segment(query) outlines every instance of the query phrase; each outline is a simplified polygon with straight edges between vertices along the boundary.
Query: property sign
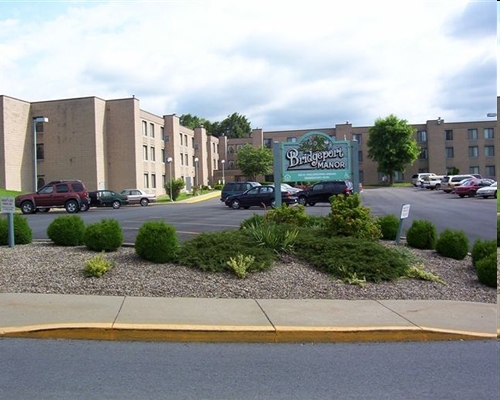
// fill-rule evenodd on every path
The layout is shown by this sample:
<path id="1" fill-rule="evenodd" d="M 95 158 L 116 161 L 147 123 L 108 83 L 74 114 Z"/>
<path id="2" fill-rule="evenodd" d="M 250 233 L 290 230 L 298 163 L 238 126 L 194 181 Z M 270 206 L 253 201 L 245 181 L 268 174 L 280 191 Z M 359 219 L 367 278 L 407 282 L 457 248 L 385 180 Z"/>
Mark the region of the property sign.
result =
<path id="1" fill-rule="evenodd" d="M 14 213 L 15 211 L 15 198 L 13 197 L 2 197 L 1 200 L 1 205 L 0 212 L 5 213 Z"/>
<path id="2" fill-rule="evenodd" d="M 317 131 L 307 132 L 298 142 L 284 142 L 282 150 L 282 181 L 286 182 L 293 181 L 305 181 L 336 180 L 351 179 L 351 170 L 350 145 L 349 141 L 336 141 L 325 133 Z"/>

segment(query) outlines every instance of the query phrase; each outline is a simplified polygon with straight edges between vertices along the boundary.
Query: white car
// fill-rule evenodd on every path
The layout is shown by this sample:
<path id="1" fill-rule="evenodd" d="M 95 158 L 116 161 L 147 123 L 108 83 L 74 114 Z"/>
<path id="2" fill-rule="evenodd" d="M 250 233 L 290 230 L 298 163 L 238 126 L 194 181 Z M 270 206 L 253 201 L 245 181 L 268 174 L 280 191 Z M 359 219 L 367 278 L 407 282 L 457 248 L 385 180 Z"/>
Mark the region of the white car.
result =
<path id="1" fill-rule="evenodd" d="M 140 189 L 126 189 L 121 192 L 122 195 L 126 195 L 129 202 L 129 204 L 139 204 L 142 206 L 146 206 L 152 202 L 156 202 L 156 195 L 152 194 L 149 194 L 144 191 Z"/>
<path id="2" fill-rule="evenodd" d="M 495 198 L 497 198 L 497 182 L 495 182 L 489 186 L 482 187 L 476 190 L 476 196 L 480 197 L 487 198 L 491 196 Z"/>

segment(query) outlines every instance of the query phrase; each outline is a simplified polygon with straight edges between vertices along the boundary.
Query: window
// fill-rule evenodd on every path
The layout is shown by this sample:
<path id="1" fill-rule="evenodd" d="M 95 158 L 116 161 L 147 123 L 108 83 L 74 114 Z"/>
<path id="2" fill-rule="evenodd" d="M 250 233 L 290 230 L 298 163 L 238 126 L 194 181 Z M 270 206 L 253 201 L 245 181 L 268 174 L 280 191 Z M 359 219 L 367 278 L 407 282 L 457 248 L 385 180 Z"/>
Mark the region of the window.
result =
<path id="1" fill-rule="evenodd" d="M 494 157 L 495 155 L 494 146 L 485 146 L 484 148 L 486 158 L 487 157 Z"/>
<path id="2" fill-rule="evenodd" d="M 148 160 L 148 147 L 145 145 L 143 145 L 143 160 Z"/>
<path id="3" fill-rule="evenodd" d="M 428 159 L 428 149 L 426 148 L 421 148 L 420 154 L 419 155 L 419 159 L 422 160 Z"/>
<path id="4" fill-rule="evenodd" d="M 453 130 L 445 130 L 445 140 L 449 141 L 453 140 Z"/>
<path id="5" fill-rule="evenodd" d="M 164 163 L 166 162 L 166 156 L 165 149 L 161 149 L 161 155 L 163 164 Z"/>
<path id="6" fill-rule="evenodd" d="M 423 131 L 417 131 L 417 142 L 422 143 L 423 143 L 427 142 L 427 133 L 424 129 Z"/>
<path id="7" fill-rule="evenodd" d="M 56 186 L 56 193 L 68 193 L 70 191 L 69 188 L 68 184 L 59 184 L 57 185 Z"/>
<path id="8" fill-rule="evenodd" d="M 154 138 L 155 137 L 155 133 L 154 124 L 152 123 L 150 123 L 150 136 Z"/>
<path id="9" fill-rule="evenodd" d="M 264 147 L 271 149 L 272 147 L 272 139 L 264 139 Z M 231 145 L 229 148 L 231 154 L 232 153 L 234 152 L 234 150 Z"/>
<path id="10" fill-rule="evenodd" d="M 468 151 L 469 157 L 472 158 L 477 158 L 478 156 L 478 146 L 469 146 Z"/>
<path id="11" fill-rule="evenodd" d="M 146 121 L 142 121 L 142 134 L 143 136 L 147 136 L 147 123 Z"/>
<path id="12" fill-rule="evenodd" d="M 472 129 L 468 129 L 468 139 L 471 140 L 477 140 L 478 138 L 478 130 L 474 128 Z"/>
<path id="13" fill-rule="evenodd" d="M 477 174 L 481 173 L 479 171 L 479 166 L 470 166 L 469 169 L 469 173 L 472 174 Z"/>
<path id="14" fill-rule="evenodd" d="M 165 137 L 164 127 L 160 127 L 161 135 L 162 140 L 167 141 L 169 140 L 167 138 L 169 137 Z"/>
<path id="15" fill-rule="evenodd" d="M 149 188 L 149 176 L 146 172 L 144 175 L 144 186 L 145 188 Z"/>
<path id="16" fill-rule="evenodd" d="M 363 183 L 364 181 L 364 173 L 361 169 L 359 172 L 359 182 Z"/>
<path id="17" fill-rule="evenodd" d="M 495 166 L 493 165 L 488 165 L 486 166 L 485 167 L 485 175 L 491 177 L 495 177 Z"/>
<path id="18" fill-rule="evenodd" d="M 295 137 L 288 137 L 287 140 L 289 142 L 296 142 L 297 140 L 297 138 Z"/>
<path id="19" fill-rule="evenodd" d="M 151 186 L 152 188 L 156 188 L 156 174 L 151 174 Z"/>
<path id="20" fill-rule="evenodd" d="M 353 140 L 356 140 L 358 142 L 359 146 L 361 146 L 362 136 L 362 134 L 353 134 Z"/>
<path id="21" fill-rule="evenodd" d="M 445 158 L 449 159 L 454 158 L 454 148 L 452 147 L 445 147 Z"/>
<path id="22" fill-rule="evenodd" d="M 38 143 L 36 146 L 36 159 L 39 160 L 44 160 L 44 144 L 42 144 Z"/>
<path id="23" fill-rule="evenodd" d="M 195 144 L 194 137 L 190 139 L 192 139 L 192 148 L 194 149 L 195 148 Z"/>
<path id="24" fill-rule="evenodd" d="M 162 176 L 162 185 L 164 188 L 167 182 L 166 177 L 166 176 L 164 173 Z"/>
<path id="25" fill-rule="evenodd" d="M 404 174 L 400 171 L 395 171 L 394 174 L 394 181 L 396 182 L 400 182 L 404 181 Z"/>
<path id="26" fill-rule="evenodd" d="M 184 154 L 185 160 L 185 165 L 188 166 L 189 166 L 188 158 L 188 154 Z"/>
<path id="27" fill-rule="evenodd" d="M 188 139 L 187 135 L 184 135 L 184 144 L 187 148 L 188 144 Z"/>
<path id="28" fill-rule="evenodd" d="M 183 137 L 182 133 L 179 134 L 180 138 L 180 144 L 182 147 L 183 143 Z"/>
<path id="29" fill-rule="evenodd" d="M 494 129 L 492 128 L 484 128 L 484 139 L 493 139 L 494 137 Z"/>
<path id="30" fill-rule="evenodd" d="M 182 152 L 180 155 L 180 159 L 181 165 L 184 165 L 184 158 Z"/>
<path id="31" fill-rule="evenodd" d="M 361 163 L 363 162 L 363 153 L 360 149 L 358 152 L 358 162 Z"/>
<path id="32" fill-rule="evenodd" d="M 155 161 L 155 149 L 154 147 L 150 147 L 150 159 L 151 161 Z"/>

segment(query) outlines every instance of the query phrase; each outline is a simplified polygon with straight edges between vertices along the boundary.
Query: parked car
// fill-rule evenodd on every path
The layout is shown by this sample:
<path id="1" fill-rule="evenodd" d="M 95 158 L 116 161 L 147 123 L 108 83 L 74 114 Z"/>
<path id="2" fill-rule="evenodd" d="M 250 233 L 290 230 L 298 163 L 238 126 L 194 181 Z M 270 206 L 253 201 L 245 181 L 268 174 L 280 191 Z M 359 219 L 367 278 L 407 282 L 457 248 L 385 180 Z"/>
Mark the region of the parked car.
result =
<path id="1" fill-rule="evenodd" d="M 475 178 L 473 177 L 475 176 L 468 174 L 465 174 L 461 175 L 447 175 L 442 178 L 441 183 L 441 189 L 446 193 L 450 193 L 454 190 L 455 186 L 459 185 L 462 180 Z"/>
<path id="2" fill-rule="evenodd" d="M 421 187 L 423 177 L 433 176 L 437 176 L 436 175 L 435 173 L 425 172 L 427 173 L 420 173 L 412 175 L 411 181 L 414 187 Z"/>
<path id="3" fill-rule="evenodd" d="M 224 203 L 227 197 L 243 193 L 249 189 L 261 185 L 257 182 L 253 182 L 249 181 L 250 182 L 226 182 L 221 192 L 221 196 L 220 200 Z"/>
<path id="4" fill-rule="evenodd" d="M 282 191 L 287 191 L 291 193 L 293 195 L 301 191 L 301 189 L 297 188 L 294 187 L 286 183 L 282 183 L 281 186 Z"/>
<path id="5" fill-rule="evenodd" d="M 486 187 L 491 185 L 494 181 L 490 179 L 481 179 L 473 178 L 466 181 L 459 185 L 455 186 L 454 191 L 458 196 L 462 198 L 466 196 L 471 197 L 475 196 L 478 189 L 482 187 Z"/>
<path id="6" fill-rule="evenodd" d="M 430 175 L 423 177 L 421 180 L 421 187 L 426 189 L 435 190 L 439 190 L 441 187 L 441 183 L 443 176 L 441 175 Z"/>
<path id="7" fill-rule="evenodd" d="M 129 203 L 127 196 L 121 194 L 110 190 L 100 190 L 96 191 L 89 192 L 90 202 L 90 207 L 105 207 L 110 206 L 115 209 L 119 209 L 123 205 L 128 205 Z"/>
<path id="8" fill-rule="evenodd" d="M 301 191 L 295 194 L 298 198 L 299 204 L 313 206 L 317 203 L 329 203 L 332 196 L 339 195 L 350 196 L 353 192 L 353 185 L 351 181 L 347 180 L 337 180 L 335 181 L 323 181 L 316 183 Z"/>
<path id="9" fill-rule="evenodd" d="M 487 198 L 491 196 L 495 198 L 497 198 L 497 182 L 495 181 L 489 186 L 485 186 L 478 189 L 477 188 L 476 195 L 479 197 Z"/>
<path id="10" fill-rule="evenodd" d="M 157 201 L 156 195 L 147 193 L 140 189 L 125 189 L 120 193 L 128 198 L 129 204 L 139 204 L 142 206 L 148 206 L 149 204 Z"/>
<path id="11" fill-rule="evenodd" d="M 226 197 L 225 204 L 229 207 L 236 209 L 242 208 L 247 209 L 254 206 L 263 207 L 275 207 L 275 187 L 270 185 L 259 185 L 249 189 L 243 193 Z M 290 194 L 290 192 L 281 191 L 282 200 L 282 204 L 288 205 L 298 204 L 298 198 Z"/>
<path id="12" fill-rule="evenodd" d="M 20 208 L 23 214 L 27 214 L 34 213 L 38 211 L 47 212 L 52 208 L 65 208 L 68 213 L 76 213 L 80 211 L 87 211 L 89 207 L 90 201 L 89 195 L 84 183 L 80 180 L 60 180 L 49 182 L 41 188 L 35 193 L 29 193 L 20 195 L 15 198 L 15 206 Z"/>

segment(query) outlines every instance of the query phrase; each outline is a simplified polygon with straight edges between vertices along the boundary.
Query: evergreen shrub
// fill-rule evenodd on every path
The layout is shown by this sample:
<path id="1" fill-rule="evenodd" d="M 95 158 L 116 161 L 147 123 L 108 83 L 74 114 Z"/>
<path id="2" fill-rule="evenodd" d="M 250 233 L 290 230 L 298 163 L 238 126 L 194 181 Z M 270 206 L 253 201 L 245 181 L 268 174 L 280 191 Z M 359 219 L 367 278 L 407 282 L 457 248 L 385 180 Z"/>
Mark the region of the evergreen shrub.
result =
<path id="1" fill-rule="evenodd" d="M 477 239 L 474 243 L 471 253 L 473 266 L 475 267 L 478 261 L 493 254 L 496 256 L 497 252 L 497 247 L 494 239 L 488 240 Z"/>
<path id="2" fill-rule="evenodd" d="M 396 216 L 392 214 L 388 214 L 379 218 L 379 222 L 381 230 L 382 235 L 382 239 L 387 240 L 394 240 L 396 239 L 400 221 Z"/>
<path id="3" fill-rule="evenodd" d="M 163 221 L 148 221 L 141 226 L 138 232 L 135 243 L 135 250 L 137 255 L 143 259 L 156 263 L 163 263 L 172 262 L 176 260 L 178 249 L 178 239 L 175 227 L 166 223 Z"/>
<path id="4" fill-rule="evenodd" d="M 480 282 L 490 287 L 497 287 L 497 253 L 492 253 L 487 256 L 477 261 L 476 266 L 476 270 L 477 276 Z"/>
<path id="5" fill-rule="evenodd" d="M 50 223 L 47 229 L 47 235 L 55 245 L 62 246 L 77 246 L 82 245 L 85 231 L 85 224 L 82 218 L 78 215 L 66 215 L 64 216 L 59 216 Z"/>
<path id="6" fill-rule="evenodd" d="M 265 220 L 280 224 L 282 223 L 287 224 L 291 224 L 297 226 L 305 226 L 309 218 L 305 211 L 306 210 L 305 206 L 301 205 L 294 206 L 290 207 L 284 204 L 280 205 L 282 206 L 269 211 L 265 215 Z"/>
<path id="7" fill-rule="evenodd" d="M 99 222 L 92 223 L 86 226 L 84 237 L 84 243 L 87 248 L 94 251 L 115 251 L 123 245 L 124 238 L 122 230 L 117 220 L 111 218 L 109 219 L 103 219 Z"/>
<path id="8" fill-rule="evenodd" d="M 32 242 L 33 233 L 28 223 L 27 218 L 21 215 L 17 214 L 13 214 L 14 236 L 14 244 L 28 244 Z M 9 245 L 9 229 L 8 218 L 3 218 L 3 216 L 0 220 L 0 245 Z"/>
<path id="9" fill-rule="evenodd" d="M 437 239 L 437 234 L 435 226 L 433 223 L 427 220 L 414 220 L 411 226 L 408 230 L 406 234 L 406 238 L 407 244 L 411 247 L 421 249 L 434 249 L 436 245 Z"/>
<path id="10" fill-rule="evenodd" d="M 464 231 L 458 230 L 445 229 L 440 235 L 436 243 L 436 251 L 441 255 L 445 257 L 452 258 L 457 260 L 461 260 L 465 258 L 468 252 L 469 248 L 469 241 Z"/>

